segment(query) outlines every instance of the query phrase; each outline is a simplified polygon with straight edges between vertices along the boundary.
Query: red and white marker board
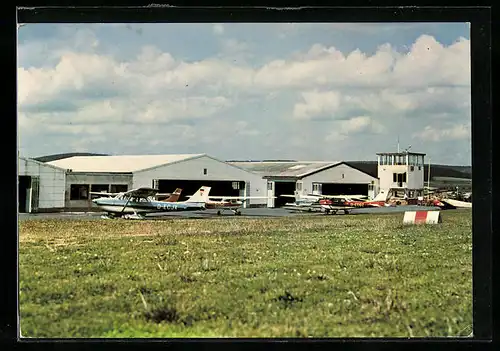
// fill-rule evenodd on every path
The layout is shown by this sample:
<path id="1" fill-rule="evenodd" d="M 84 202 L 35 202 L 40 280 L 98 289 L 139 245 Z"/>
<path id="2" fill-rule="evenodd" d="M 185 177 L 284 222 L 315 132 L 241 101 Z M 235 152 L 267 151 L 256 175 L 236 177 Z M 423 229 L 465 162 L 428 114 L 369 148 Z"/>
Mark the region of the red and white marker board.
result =
<path id="1" fill-rule="evenodd" d="M 436 224 L 442 222 L 440 211 L 405 211 L 403 220 L 403 224 Z"/>

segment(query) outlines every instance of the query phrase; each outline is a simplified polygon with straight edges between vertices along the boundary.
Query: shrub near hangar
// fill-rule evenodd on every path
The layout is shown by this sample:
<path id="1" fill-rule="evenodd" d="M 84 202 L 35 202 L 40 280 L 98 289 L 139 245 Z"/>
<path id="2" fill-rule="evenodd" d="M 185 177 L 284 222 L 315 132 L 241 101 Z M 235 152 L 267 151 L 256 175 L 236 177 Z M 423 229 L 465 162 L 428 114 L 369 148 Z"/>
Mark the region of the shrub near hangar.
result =
<path id="1" fill-rule="evenodd" d="M 193 195 L 200 186 L 208 186 L 212 187 L 210 195 L 215 196 L 221 195 L 232 196 L 265 196 L 267 182 L 260 176 L 241 168 L 224 162 L 205 154 L 183 154 L 179 155 L 131 155 L 109 156 L 76 156 L 52 161 L 48 164 L 67 169 L 66 184 L 66 208 L 87 210 L 96 208 L 91 199 L 90 192 L 118 192 L 140 187 L 153 187 L 158 189 L 162 192 L 171 192 L 177 188 L 183 188 L 180 201 L 187 199 L 186 195 Z M 248 203 L 253 206 L 266 205 L 266 199 L 253 199 Z"/>

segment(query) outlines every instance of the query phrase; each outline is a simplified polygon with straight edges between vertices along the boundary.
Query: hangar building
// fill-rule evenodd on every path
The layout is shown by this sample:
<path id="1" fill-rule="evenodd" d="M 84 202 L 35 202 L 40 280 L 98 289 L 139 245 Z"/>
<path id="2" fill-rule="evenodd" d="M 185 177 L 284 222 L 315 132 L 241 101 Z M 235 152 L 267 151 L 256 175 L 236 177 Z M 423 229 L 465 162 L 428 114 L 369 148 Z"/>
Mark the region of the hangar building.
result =
<path id="1" fill-rule="evenodd" d="M 304 195 L 309 194 L 322 194 L 335 195 L 339 194 L 348 195 L 367 195 L 372 199 L 378 194 L 378 178 L 355 167 L 343 161 L 330 162 L 320 161 L 231 161 L 230 164 L 247 169 L 251 172 L 261 175 L 267 182 L 268 196 L 272 196 L 277 197 L 268 199 L 268 207 L 278 207 L 283 206 L 286 202 L 290 202 L 290 198 L 280 197 L 280 195 L 287 194 L 292 194 L 296 191 Z"/>
<path id="2" fill-rule="evenodd" d="M 77 156 L 55 160 L 47 163 L 67 170 L 65 185 L 66 190 L 65 201 L 65 208 L 88 210 L 96 207 L 91 200 L 95 195 L 91 196 L 89 192 L 119 192 L 141 187 L 151 187 L 156 188 L 163 192 L 173 192 L 177 187 L 183 189 L 179 202 L 187 199 L 186 195 L 192 195 L 202 186 L 212 186 L 210 195 L 245 196 L 266 196 L 266 187 L 267 181 L 260 176 L 240 167 L 219 160 L 205 154 L 183 154 L 179 155 L 138 155 L 116 156 Z M 266 206 L 266 199 L 254 199 L 249 202 L 250 206 Z"/>
<path id="3" fill-rule="evenodd" d="M 64 201 L 66 176 L 66 170 L 55 166 L 46 164 L 32 159 L 22 157 L 18 157 L 18 209 L 19 213 L 39 212 L 59 210 L 63 209 L 65 205 Z"/>

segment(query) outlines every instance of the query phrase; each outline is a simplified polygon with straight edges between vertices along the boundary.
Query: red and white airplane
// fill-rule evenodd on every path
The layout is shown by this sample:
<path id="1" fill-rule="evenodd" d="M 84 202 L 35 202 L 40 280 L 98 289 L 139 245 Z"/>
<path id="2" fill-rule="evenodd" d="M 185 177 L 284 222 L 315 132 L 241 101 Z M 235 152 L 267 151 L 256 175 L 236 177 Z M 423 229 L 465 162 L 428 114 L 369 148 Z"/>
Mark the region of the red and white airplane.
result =
<path id="1" fill-rule="evenodd" d="M 326 214 L 336 214 L 340 209 L 347 215 L 353 208 L 372 207 L 378 207 L 389 206 L 386 202 L 376 198 L 373 200 L 367 200 L 367 195 L 329 195 L 321 194 L 323 195 L 312 194 L 302 195 L 296 191 L 294 195 L 280 195 L 284 197 L 294 197 L 297 201 L 293 204 L 286 204 L 284 208 L 295 210 L 307 211 L 311 212 L 315 208 L 319 208 Z M 306 204 L 303 203 L 307 200 Z"/>

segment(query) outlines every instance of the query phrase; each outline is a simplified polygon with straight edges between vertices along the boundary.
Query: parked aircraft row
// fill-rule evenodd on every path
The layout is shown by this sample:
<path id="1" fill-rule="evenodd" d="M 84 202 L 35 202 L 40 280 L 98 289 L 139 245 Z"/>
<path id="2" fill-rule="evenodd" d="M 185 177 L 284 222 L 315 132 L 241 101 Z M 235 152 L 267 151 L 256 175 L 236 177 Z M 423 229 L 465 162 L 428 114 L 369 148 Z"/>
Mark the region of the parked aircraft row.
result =
<path id="1" fill-rule="evenodd" d="M 336 214 L 340 209 L 347 215 L 353 208 L 368 207 L 377 207 L 390 206 L 381 198 L 376 197 L 374 200 L 368 200 L 366 195 L 329 195 L 321 194 L 323 195 L 312 194 L 302 195 L 296 191 L 294 195 L 280 195 L 283 197 L 291 197 L 295 198 L 295 202 L 285 204 L 284 208 L 294 211 L 305 211 L 310 212 L 317 211 L 321 211 L 327 214 Z"/>
<path id="2" fill-rule="evenodd" d="M 241 215 L 241 209 L 246 201 L 250 199 L 267 199 L 276 197 L 260 196 L 208 196 L 212 187 L 202 186 L 194 195 L 188 196 L 188 200 L 178 201 L 182 191 L 179 187 L 172 193 L 162 194 L 156 189 L 144 187 L 120 193 L 90 192 L 101 197 L 91 200 L 107 214 L 104 218 L 125 218 L 142 219 L 151 213 L 178 211 L 196 211 L 208 209 L 216 209 L 219 216 L 225 211 L 230 211 L 237 215 Z M 386 202 L 385 195 L 381 195 L 372 200 L 368 200 L 366 195 L 324 195 L 310 194 L 304 195 L 297 192 L 292 195 L 281 195 L 279 196 L 295 198 L 294 202 L 285 204 L 284 208 L 293 211 L 304 211 L 309 212 L 320 211 L 326 214 L 335 214 L 339 211 L 349 214 L 352 209 L 362 207 L 377 207 L 392 206 Z M 440 199 L 434 206 L 443 207 L 447 206 L 454 207 L 471 207 L 471 203 L 464 206 L 457 201 Z M 157 200 L 158 195 L 167 196 L 165 200 Z"/>
<path id="3" fill-rule="evenodd" d="M 217 214 L 220 215 L 226 210 L 231 211 L 236 215 L 241 215 L 241 209 L 245 201 L 249 199 L 267 199 L 270 197 L 246 196 L 208 196 L 212 187 L 202 186 L 194 195 L 188 196 L 188 200 L 178 202 L 182 189 L 177 188 L 174 193 L 160 194 L 168 197 L 167 199 L 160 201 L 155 198 L 159 193 L 158 189 L 144 187 L 130 190 L 126 192 L 116 193 L 90 192 L 95 195 L 100 195 L 102 196 L 91 201 L 108 214 L 103 218 L 113 218 L 144 219 L 147 214 L 154 213 L 176 211 L 195 211 L 209 209 L 218 209 Z"/>

